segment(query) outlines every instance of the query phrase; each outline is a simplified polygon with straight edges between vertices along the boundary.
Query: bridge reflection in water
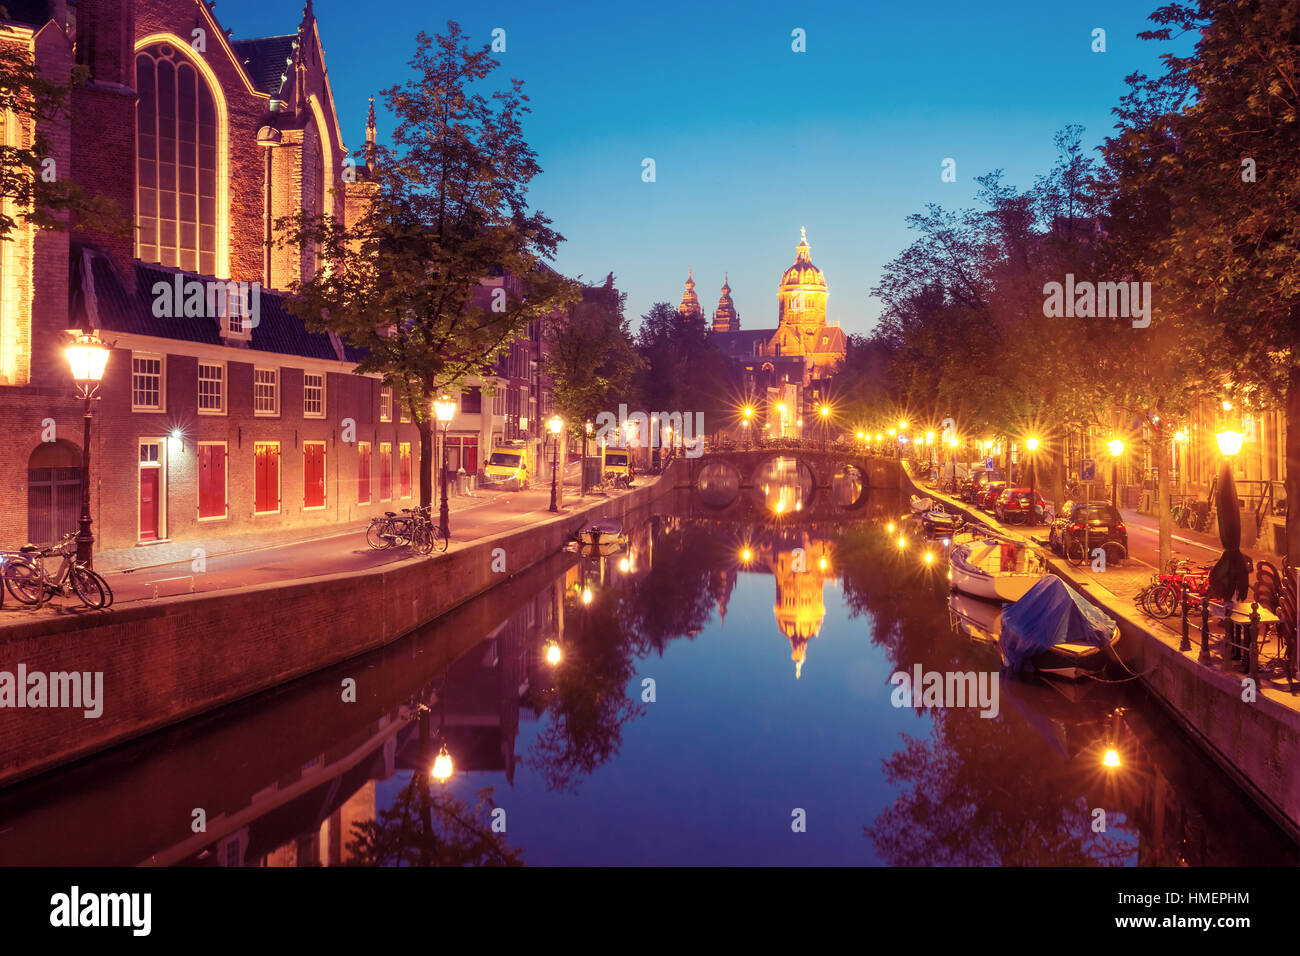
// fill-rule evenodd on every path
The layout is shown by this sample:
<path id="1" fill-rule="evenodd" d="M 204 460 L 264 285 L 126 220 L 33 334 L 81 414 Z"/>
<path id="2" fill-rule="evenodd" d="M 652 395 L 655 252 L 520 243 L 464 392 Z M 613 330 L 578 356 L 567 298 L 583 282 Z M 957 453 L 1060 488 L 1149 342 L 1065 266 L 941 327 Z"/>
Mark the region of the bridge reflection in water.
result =
<path id="1" fill-rule="evenodd" d="M 655 516 L 631 531 L 625 548 L 563 554 L 384 650 L 0 794 L 0 863 L 253 865 L 590 863 L 1193 864 L 1296 863 L 1296 849 L 1133 686 L 1087 685 L 1073 701 L 1044 684 L 1003 681 L 1003 707 L 995 720 L 963 708 L 895 708 L 887 675 L 897 670 L 970 671 L 997 666 L 980 648 L 949 630 L 944 573 L 899 550 L 882 525 L 898 515 L 898 495 L 870 494 L 851 520 L 816 520 L 797 471 L 781 464 L 770 471 L 769 490 L 747 493 L 751 507 L 781 516 L 747 524 L 690 515 L 713 514 L 693 487 L 680 490 L 684 511 Z M 817 807 L 818 823 L 799 841 L 772 820 L 789 814 L 787 805 Z M 446 785 L 429 779 L 435 755 L 445 747 L 455 771 Z M 357 680 L 357 703 L 340 703 L 342 679 Z M 1122 767 L 1104 768 L 1102 752 L 1122 751 Z M 192 832 L 193 809 L 203 808 L 207 832 Z M 1094 831 L 1096 808 L 1106 811 L 1106 831 Z"/>
<path id="2" fill-rule="evenodd" d="M 699 503 L 724 518 L 761 520 L 764 516 L 854 519 L 867 502 L 869 489 L 892 496 L 900 488 L 896 461 L 882 459 L 868 459 L 846 453 L 806 451 L 757 451 L 713 454 L 690 462 L 687 479 L 678 486 L 691 489 Z"/>

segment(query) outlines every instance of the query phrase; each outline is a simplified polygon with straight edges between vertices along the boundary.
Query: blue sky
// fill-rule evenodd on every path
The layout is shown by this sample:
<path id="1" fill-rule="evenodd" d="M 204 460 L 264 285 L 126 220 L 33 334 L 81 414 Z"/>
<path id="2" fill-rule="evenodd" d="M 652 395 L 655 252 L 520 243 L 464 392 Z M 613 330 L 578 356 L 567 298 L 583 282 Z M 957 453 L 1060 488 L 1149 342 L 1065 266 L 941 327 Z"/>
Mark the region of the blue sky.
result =
<path id="1" fill-rule="evenodd" d="M 1083 124 L 1090 146 L 1109 134 L 1128 72 L 1157 70 L 1160 45 L 1136 38 L 1156 0 L 1100 0 L 1086 4 L 1016 2 L 820 3 L 653 4 L 390 1 L 374 8 L 335 0 L 314 2 L 346 144 L 354 150 L 362 141 L 368 94 L 406 78 L 416 31 L 439 32 L 450 18 L 486 45 L 497 26 L 507 31 L 499 76 L 522 78 L 534 110 L 524 129 L 544 168 L 530 194 L 566 238 L 555 264 L 567 274 L 597 281 L 613 270 L 634 318 L 658 300 L 679 301 L 688 266 L 693 267 L 702 303 L 711 315 L 726 269 L 744 329 L 775 326 L 777 284 L 806 225 L 813 259 L 827 277 L 830 315 L 851 333 L 869 331 L 879 307 L 869 293 L 883 265 L 911 241 L 904 218 L 932 201 L 956 208 L 972 201 L 975 176 L 1001 167 L 1010 182 L 1024 187 L 1053 163 L 1052 133 L 1068 123 Z M 296 0 L 221 0 L 215 13 L 236 38 L 293 32 L 302 12 Z M 940 182 L 941 162 L 956 159 L 957 183 Z M 1092 53 L 1092 30 L 1106 30 L 1106 53 Z M 791 51 L 793 29 L 806 30 L 806 53 Z M 642 159 L 655 159 L 657 181 L 642 182 Z M 380 117 L 380 138 L 392 128 Z"/>

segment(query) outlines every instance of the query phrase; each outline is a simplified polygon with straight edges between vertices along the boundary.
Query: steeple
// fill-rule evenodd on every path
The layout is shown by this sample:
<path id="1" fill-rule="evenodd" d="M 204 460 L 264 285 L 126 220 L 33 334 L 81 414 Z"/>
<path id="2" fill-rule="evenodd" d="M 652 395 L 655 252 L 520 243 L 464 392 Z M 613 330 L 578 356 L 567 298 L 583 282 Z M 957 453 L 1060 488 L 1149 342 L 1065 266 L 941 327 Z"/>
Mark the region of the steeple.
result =
<path id="1" fill-rule="evenodd" d="M 374 97 L 372 94 L 369 98 L 369 108 L 366 129 L 366 139 L 365 154 L 367 169 L 373 172 L 375 155 L 376 139 L 376 124 L 374 104 Z"/>
<path id="2" fill-rule="evenodd" d="M 712 327 L 715 332 L 732 332 L 739 331 L 740 327 L 739 316 L 730 295 L 731 291 L 727 274 L 724 272 L 724 280 L 718 304 L 713 317 Z"/>
<path id="3" fill-rule="evenodd" d="M 693 279 L 693 269 L 689 269 L 684 291 L 678 311 L 682 317 L 698 325 L 702 328 L 704 324 L 704 318 L 695 289 L 695 283 Z"/>

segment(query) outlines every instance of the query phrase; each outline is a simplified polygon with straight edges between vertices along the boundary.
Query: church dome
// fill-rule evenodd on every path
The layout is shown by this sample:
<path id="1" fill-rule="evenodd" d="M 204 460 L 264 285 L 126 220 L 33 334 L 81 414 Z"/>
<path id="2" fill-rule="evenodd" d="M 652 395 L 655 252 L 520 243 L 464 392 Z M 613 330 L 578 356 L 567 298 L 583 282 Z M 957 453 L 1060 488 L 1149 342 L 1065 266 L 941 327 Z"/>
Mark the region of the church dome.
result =
<path id="1" fill-rule="evenodd" d="M 826 284 L 822 271 L 811 262 L 805 230 L 801 228 L 801 240 L 796 249 L 796 260 L 783 274 L 780 284 L 781 290 L 800 288 L 807 290 L 826 290 Z"/>

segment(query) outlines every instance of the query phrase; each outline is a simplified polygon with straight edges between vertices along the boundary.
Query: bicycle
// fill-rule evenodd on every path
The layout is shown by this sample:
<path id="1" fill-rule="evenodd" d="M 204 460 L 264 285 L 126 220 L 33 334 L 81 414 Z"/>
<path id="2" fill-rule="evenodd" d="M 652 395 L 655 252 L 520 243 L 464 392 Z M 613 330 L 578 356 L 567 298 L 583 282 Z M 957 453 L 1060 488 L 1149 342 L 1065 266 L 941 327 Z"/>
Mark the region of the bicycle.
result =
<path id="1" fill-rule="evenodd" d="M 1190 604 L 1199 605 L 1208 587 L 1210 567 L 1202 565 L 1194 566 L 1188 559 L 1171 559 L 1163 573 L 1153 576 L 1153 581 L 1142 604 L 1143 610 L 1156 619 L 1167 619 L 1177 612 L 1185 594 Z"/>
<path id="2" fill-rule="evenodd" d="M 54 597 L 68 595 L 69 589 L 90 609 L 110 608 L 114 600 L 112 589 L 104 578 L 76 558 L 75 533 L 67 533 L 55 547 L 40 549 L 30 546 L 5 554 L 3 569 L 4 585 L 11 595 L 22 604 L 40 607 Z M 45 558 L 59 555 L 61 559 L 57 572 L 52 576 L 45 564 Z"/>

